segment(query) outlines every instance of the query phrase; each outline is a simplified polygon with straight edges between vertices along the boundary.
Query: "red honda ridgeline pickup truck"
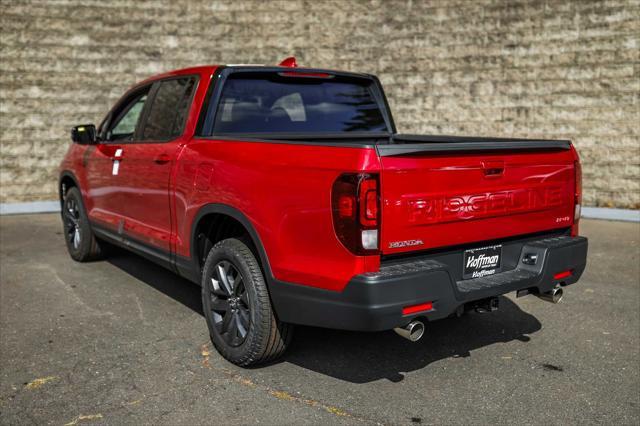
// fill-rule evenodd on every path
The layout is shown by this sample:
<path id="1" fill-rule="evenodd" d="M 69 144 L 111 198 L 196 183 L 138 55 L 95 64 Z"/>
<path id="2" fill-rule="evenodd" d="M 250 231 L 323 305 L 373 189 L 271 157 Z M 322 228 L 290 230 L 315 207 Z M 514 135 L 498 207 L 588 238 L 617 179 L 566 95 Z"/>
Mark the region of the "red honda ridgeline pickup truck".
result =
<path id="1" fill-rule="evenodd" d="M 105 242 L 128 248 L 201 285 L 204 314 L 214 346 L 226 358 L 241 367 L 271 360 L 282 354 L 290 341 L 294 324 L 367 331 L 393 329 L 414 342 L 424 334 L 425 323 L 472 310 L 491 311 L 498 308 L 498 296 L 515 291 L 558 303 L 563 287 L 576 282 L 586 266 L 587 239 L 578 236 L 581 196 L 581 172 L 578 155 L 569 141 L 409 135 L 398 134 L 380 83 L 373 75 L 297 67 L 292 57 L 277 66 L 203 66 L 166 73 L 137 84 L 120 99 L 98 127 L 87 125 L 72 128 L 72 143 L 61 165 L 59 186 L 66 245 L 73 260 L 85 261 L 99 257 Z"/>

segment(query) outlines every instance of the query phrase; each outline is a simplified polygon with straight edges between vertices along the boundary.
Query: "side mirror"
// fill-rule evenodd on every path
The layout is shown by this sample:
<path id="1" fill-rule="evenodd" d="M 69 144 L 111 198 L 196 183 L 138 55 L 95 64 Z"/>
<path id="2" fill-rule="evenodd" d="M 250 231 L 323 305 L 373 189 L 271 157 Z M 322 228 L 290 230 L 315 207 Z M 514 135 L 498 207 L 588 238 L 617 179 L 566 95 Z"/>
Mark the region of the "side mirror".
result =
<path id="1" fill-rule="evenodd" d="M 72 127 L 71 132 L 71 138 L 74 143 L 83 144 L 92 144 L 96 143 L 96 129 L 95 125 L 91 124 L 86 124 L 88 125 L 83 125 Z"/>

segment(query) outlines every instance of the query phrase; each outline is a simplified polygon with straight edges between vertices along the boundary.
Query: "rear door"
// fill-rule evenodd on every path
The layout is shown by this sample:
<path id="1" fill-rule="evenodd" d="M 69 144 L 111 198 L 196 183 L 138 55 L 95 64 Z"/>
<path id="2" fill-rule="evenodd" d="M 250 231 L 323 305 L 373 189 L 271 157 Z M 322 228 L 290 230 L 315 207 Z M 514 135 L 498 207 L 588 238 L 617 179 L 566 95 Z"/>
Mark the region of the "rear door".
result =
<path id="1" fill-rule="evenodd" d="M 390 254 L 495 240 L 572 226 L 574 211 L 574 157 L 570 149 L 547 150 L 486 152 L 431 152 L 381 156 L 382 172 L 381 180 L 382 194 L 382 239 L 381 248 L 385 254 Z"/>
<path id="2" fill-rule="evenodd" d="M 196 76 L 182 76 L 159 81 L 154 84 L 149 96 L 149 103 L 146 109 L 136 142 L 128 146 L 121 167 L 121 175 L 125 182 L 122 194 L 122 202 L 125 213 L 125 231 L 128 237 L 161 250 L 164 255 L 171 251 L 171 212 L 172 206 L 170 192 L 171 173 L 178 153 L 184 142 L 182 134 L 197 81 Z"/>

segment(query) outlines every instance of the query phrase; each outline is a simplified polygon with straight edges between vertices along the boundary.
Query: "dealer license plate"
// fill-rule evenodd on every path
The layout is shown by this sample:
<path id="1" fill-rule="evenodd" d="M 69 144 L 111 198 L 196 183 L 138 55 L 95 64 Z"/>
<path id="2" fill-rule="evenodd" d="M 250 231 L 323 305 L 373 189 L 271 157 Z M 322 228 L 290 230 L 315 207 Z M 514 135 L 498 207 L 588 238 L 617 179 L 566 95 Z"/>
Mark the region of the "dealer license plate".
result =
<path id="1" fill-rule="evenodd" d="M 463 258 L 463 279 L 469 279 L 478 278 L 494 274 L 500 272 L 501 268 L 502 245 L 496 245 L 487 247 L 465 250 Z"/>

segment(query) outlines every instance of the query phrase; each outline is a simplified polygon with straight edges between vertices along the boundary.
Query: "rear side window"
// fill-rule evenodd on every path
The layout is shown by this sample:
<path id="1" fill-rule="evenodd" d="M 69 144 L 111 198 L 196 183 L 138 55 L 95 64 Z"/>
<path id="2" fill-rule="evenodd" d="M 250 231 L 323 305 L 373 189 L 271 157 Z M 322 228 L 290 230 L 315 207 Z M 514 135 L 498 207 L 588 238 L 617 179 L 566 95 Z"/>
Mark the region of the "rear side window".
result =
<path id="1" fill-rule="evenodd" d="M 181 135 L 185 122 L 190 104 L 196 81 L 194 77 L 173 79 L 160 82 L 150 108 L 142 133 L 142 140 L 167 140 L 175 138 Z"/>
<path id="2" fill-rule="evenodd" d="M 374 94 L 371 81 L 361 78 L 341 78 L 337 76 L 330 78 L 309 78 L 294 76 L 283 76 L 277 73 L 237 73 L 229 76 L 224 84 L 215 118 L 214 133 L 275 133 L 298 132 L 349 132 L 386 131 L 387 127 L 378 101 Z"/>

